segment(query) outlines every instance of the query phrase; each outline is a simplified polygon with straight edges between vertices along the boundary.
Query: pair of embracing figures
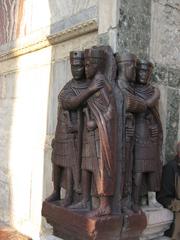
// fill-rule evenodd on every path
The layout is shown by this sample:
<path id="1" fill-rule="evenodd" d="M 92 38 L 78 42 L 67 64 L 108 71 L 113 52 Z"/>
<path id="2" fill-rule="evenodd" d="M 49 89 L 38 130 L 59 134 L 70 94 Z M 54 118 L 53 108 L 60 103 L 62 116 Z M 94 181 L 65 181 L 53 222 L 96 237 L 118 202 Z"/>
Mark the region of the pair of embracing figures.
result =
<path id="1" fill-rule="evenodd" d="M 140 190 L 139 186 L 142 182 L 143 175 L 148 172 L 148 176 L 154 174 L 153 179 L 157 177 L 157 162 L 153 155 L 152 150 L 156 152 L 159 145 L 157 143 L 159 124 L 157 120 L 158 114 L 154 107 L 159 99 L 159 92 L 148 83 L 152 70 L 152 65 L 146 62 L 139 63 L 146 75 L 140 74 L 141 82 L 144 77 L 144 82 L 135 83 L 137 66 L 137 58 L 132 54 L 125 54 L 118 58 L 116 62 L 110 47 L 95 47 L 82 51 L 74 51 L 70 53 L 71 72 L 74 78 L 66 84 L 59 95 L 59 103 L 58 118 L 55 137 L 52 143 L 53 150 L 52 153 L 54 190 L 46 201 L 55 201 L 60 200 L 60 191 L 63 186 L 66 190 L 65 198 L 62 203 L 64 207 L 79 209 L 86 209 L 91 199 L 91 195 L 96 197 L 99 201 L 98 208 L 89 213 L 90 216 L 99 216 L 111 214 L 113 208 L 117 211 L 121 209 L 122 198 L 124 201 L 124 208 L 137 210 L 139 203 Z M 147 145 L 146 154 L 142 156 L 141 149 L 142 142 Z M 139 132 L 139 121 L 143 123 L 143 133 Z M 116 77 L 116 65 L 118 65 L 119 75 Z M 135 138 L 139 139 L 140 136 L 140 140 L 135 145 Z M 80 197 L 79 202 L 76 198 L 78 192 Z M 136 160 L 136 156 L 140 153 L 141 157 Z M 136 125 L 136 118 L 139 119 Z"/>

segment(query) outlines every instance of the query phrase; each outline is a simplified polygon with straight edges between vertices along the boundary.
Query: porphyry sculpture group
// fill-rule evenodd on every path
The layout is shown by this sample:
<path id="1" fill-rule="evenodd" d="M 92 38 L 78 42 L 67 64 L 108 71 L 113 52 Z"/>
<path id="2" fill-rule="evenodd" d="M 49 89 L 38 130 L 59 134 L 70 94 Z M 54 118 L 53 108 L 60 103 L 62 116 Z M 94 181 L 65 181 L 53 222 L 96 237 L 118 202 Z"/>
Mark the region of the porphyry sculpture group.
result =
<path id="1" fill-rule="evenodd" d="M 162 165 L 161 159 L 162 137 L 162 129 L 158 111 L 158 103 L 160 96 L 159 90 L 150 84 L 153 65 L 149 61 L 139 60 L 135 55 L 128 53 L 114 56 L 110 46 L 96 46 L 89 49 L 70 52 L 71 73 L 73 77 L 63 88 L 58 96 L 59 104 L 57 125 L 52 147 L 53 179 L 54 189 L 52 194 L 44 201 L 42 213 L 53 227 L 55 235 L 70 239 L 138 239 L 140 233 L 146 225 L 146 220 L 141 208 L 140 200 L 143 193 L 159 191 Z M 124 216 L 128 216 L 134 230 L 133 237 L 124 226 Z M 96 223 L 100 222 L 105 224 L 106 231 L 102 231 L 101 226 Z M 65 188 L 65 198 L 61 198 L 61 188 Z M 96 226 L 90 230 L 90 221 L 94 221 Z M 96 237 L 94 234 L 92 229 L 96 229 Z M 136 227 L 136 220 L 141 223 Z M 78 227 L 78 220 L 82 226 Z M 73 221 L 72 227 L 70 222 L 65 221 Z"/>

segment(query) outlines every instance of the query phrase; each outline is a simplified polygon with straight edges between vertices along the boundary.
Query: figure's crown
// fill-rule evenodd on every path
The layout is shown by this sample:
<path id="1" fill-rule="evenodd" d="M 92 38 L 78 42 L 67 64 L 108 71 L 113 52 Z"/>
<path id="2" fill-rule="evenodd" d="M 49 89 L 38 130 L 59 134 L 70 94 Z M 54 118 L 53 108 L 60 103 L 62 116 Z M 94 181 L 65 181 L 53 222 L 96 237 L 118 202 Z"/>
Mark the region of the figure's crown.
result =
<path id="1" fill-rule="evenodd" d="M 105 58 L 105 54 L 103 50 L 96 48 L 98 47 L 92 47 L 94 48 L 86 49 L 85 48 L 85 52 L 84 55 L 87 60 L 88 57 L 88 59 L 92 58 L 93 59 L 98 59 L 100 60 Z"/>
<path id="2" fill-rule="evenodd" d="M 139 69 L 143 69 L 152 68 L 154 67 L 152 63 L 150 61 L 144 60 L 138 60 L 137 64 L 137 68 Z"/>
<path id="3" fill-rule="evenodd" d="M 84 59 L 84 51 L 71 51 L 70 54 L 70 61 L 72 62 L 74 60 L 79 60 L 83 61 Z"/>
<path id="4" fill-rule="evenodd" d="M 130 53 L 126 52 L 127 53 L 123 53 L 122 55 L 117 54 L 116 57 L 116 59 L 117 63 L 130 62 L 135 61 L 136 63 L 137 59 L 137 58 L 135 54 Z"/>

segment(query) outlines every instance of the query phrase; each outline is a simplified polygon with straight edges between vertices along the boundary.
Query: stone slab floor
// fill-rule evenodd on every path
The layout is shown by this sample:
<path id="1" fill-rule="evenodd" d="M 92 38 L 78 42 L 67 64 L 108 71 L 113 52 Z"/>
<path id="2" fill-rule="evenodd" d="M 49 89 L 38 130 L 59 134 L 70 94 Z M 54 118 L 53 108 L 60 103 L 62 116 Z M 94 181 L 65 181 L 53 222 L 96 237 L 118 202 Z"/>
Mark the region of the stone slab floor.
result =
<path id="1" fill-rule="evenodd" d="M 15 230 L 0 222 L 0 240 L 33 240 L 19 233 Z"/>

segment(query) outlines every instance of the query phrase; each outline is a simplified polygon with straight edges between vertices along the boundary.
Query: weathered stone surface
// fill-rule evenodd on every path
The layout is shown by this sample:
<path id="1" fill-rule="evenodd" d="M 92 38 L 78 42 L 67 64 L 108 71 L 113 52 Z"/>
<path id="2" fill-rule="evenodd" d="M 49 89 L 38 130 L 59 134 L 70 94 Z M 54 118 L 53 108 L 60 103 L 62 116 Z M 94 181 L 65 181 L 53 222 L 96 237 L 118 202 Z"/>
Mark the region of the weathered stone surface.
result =
<path id="1" fill-rule="evenodd" d="M 179 42 L 180 20 L 180 4 L 178 0 L 152 0 L 152 6 L 151 15 L 152 13 L 151 22 L 151 37 L 150 56 L 155 62 L 172 67 L 180 67 L 180 54 L 179 56 L 180 48 Z"/>
<path id="2" fill-rule="evenodd" d="M 73 211 L 67 208 L 58 207 L 58 203 L 54 204 L 45 202 L 44 201 L 42 211 L 42 215 L 46 218 L 47 222 L 53 226 L 53 231 L 55 236 L 61 237 L 65 239 L 79 240 L 84 239 L 97 239 L 102 240 L 106 238 L 107 240 L 116 239 L 120 239 L 120 231 L 122 227 L 123 220 L 123 216 L 121 215 L 106 216 L 99 218 L 93 217 L 95 218 L 86 217 L 87 212 L 85 211 L 79 212 Z M 143 230 L 143 225 L 142 228 Z"/>
<path id="3" fill-rule="evenodd" d="M 128 51 L 135 53 L 137 56 L 145 58 L 148 57 L 149 53 L 150 36 L 151 18 L 151 1 L 147 0 L 139 0 L 135 1 L 131 0 L 122 0 L 121 2 L 119 12 L 120 10 L 120 16 L 118 30 L 118 44 L 119 52 Z"/>
<path id="4" fill-rule="evenodd" d="M 53 226 L 53 232 L 55 236 L 61 237 L 65 239 L 80 240 L 92 239 L 105 240 L 103 239 L 112 240 L 120 240 L 118 239 L 127 240 L 131 239 L 134 240 L 138 240 L 142 232 L 145 228 L 147 223 L 146 218 L 144 213 L 138 214 L 134 214 L 130 216 L 125 216 L 122 214 L 115 214 L 106 216 L 98 217 L 87 217 L 88 211 L 85 210 L 81 211 L 74 211 L 71 209 L 61 207 L 58 202 L 51 203 L 43 202 L 42 215 L 46 218 L 47 222 Z"/>
<path id="5" fill-rule="evenodd" d="M 167 115 L 166 134 L 166 159 L 167 161 L 172 159 L 175 154 L 175 146 L 178 139 L 178 133 L 179 115 L 179 110 L 180 98 L 179 91 L 178 89 L 168 88 L 167 108 Z"/>
<path id="6" fill-rule="evenodd" d="M 2 172 L 2 174 L 0 176 L 0 180 L 7 183 L 8 181 L 9 175 L 9 149 L 11 144 L 10 140 L 11 136 L 11 130 L 13 114 L 13 109 L 14 101 L 11 99 L 0 99 L 0 160 L 1 158 L 0 165 L 0 169 Z"/>
<path id="7" fill-rule="evenodd" d="M 80 12 L 93 6 L 97 5 L 97 0 L 59 0 L 50 0 L 49 2 L 49 6 L 51 14 L 51 23 L 54 23 L 66 18 L 67 19 L 73 15 L 74 15 Z M 94 12 L 91 14 L 95 14 L 95 10 Z"/>
<path id="8" fill-rule="evenodd" d="M 97 8 L 98 7 L 94 6 L 90 8 L 89 8 L 77 13 L 78 14 L 73 15 L 66 19 L 60 20 L 62 21 L 55 22 L 55 23 L 51 25 L 50 32 L 50 34 L 54 34 L 60 31 L 62 31 L 80 23 L 85 22 L 92 19 L 97 19 Z M 67 9 L 70 10 L 72 9 Z"/>
<path id="9" fill-rule="evenodd" d="M 111 1 L 107 0 L 102 0 L 104 1 L 99 1 L 98 6 L 98 10 L 99 28 L 98 30 L 99 34 L 107 33 L 111 28 L 111 30 L 117 28 L 118 19 L 119 15 L 118 13 L 119 5 L 121 4 L 120 1 L 116 0 Z M 113 47 L 112 44 L 111 47 Z"/>
<path id="10" fill-rule="evenodd" d="M 10 187 L 8 182 L 2 181 L 0 179 L 0 197 L 1 195 L 0 200 L 0 219 L 4 219 L 2 220 L 7 223 L 8 222 L 9 222 L 11 217 L 9 213 L 10 213 L 10 196 L 11 192 L 10 191 Z"/>
<path id="11" fill-rule="evenodd" d="M 109 37 L 108 33 L 103 33 L 99 35 L 98 36 L 98 43 L 101 45 L 108 45 L 109 43 Z"/>
<path id="12" fill-rule="evenodd" d="M 41 236 L 40 240 L 64 240 L 61 238 L 59 238 L 52 235 L 44 235 L 46 236 Z"/>
<path id="13" fill-rule="evenodd" d="M 16 72 L 12 72 L 10 73 L 5 73 L 0 75 L 0 99 L 11 99 L 15 98 L 15 87 L 17 74 Z"/>
<path id="14" fill-rule="evenodd" d="M 140 239 L 140 240 L 155 239 L 161 239 L 161 238 L 164 234 L 164 233 L 169 227 L 172 222 L 173 218 L 173 213 L 166 209 L 165 208 L 153 209 L 147 207 L 142 210 L 145 212 L 147 219 L 147 226 L 142 235 Z"/>
<path id="15" fill-rule="evenodd" d="M 180 88 L 180 69 L 176 68 L 174 68 L 167 66 L 159 64 L 155 64 L 153 77 L 153 81 L 159 83 L 157 84 L 161 84 L 169 86 L 175 88 Z"/>
<path id="16" fill-rule="evenodd" d="M 167 128 L 166 130 L 167 118 L 167 98 L 168 90 L 167 86 L 161 85 L 156 86 L 159 88 L 160 92 L 160 93 L 159 110 L 161 122 L 162 122 L 163 132 L 163 150 L 162 155 L 163 153 L 163 159 L 165 163 L 165 146 L 166 136 L 166 132 Z"/>

